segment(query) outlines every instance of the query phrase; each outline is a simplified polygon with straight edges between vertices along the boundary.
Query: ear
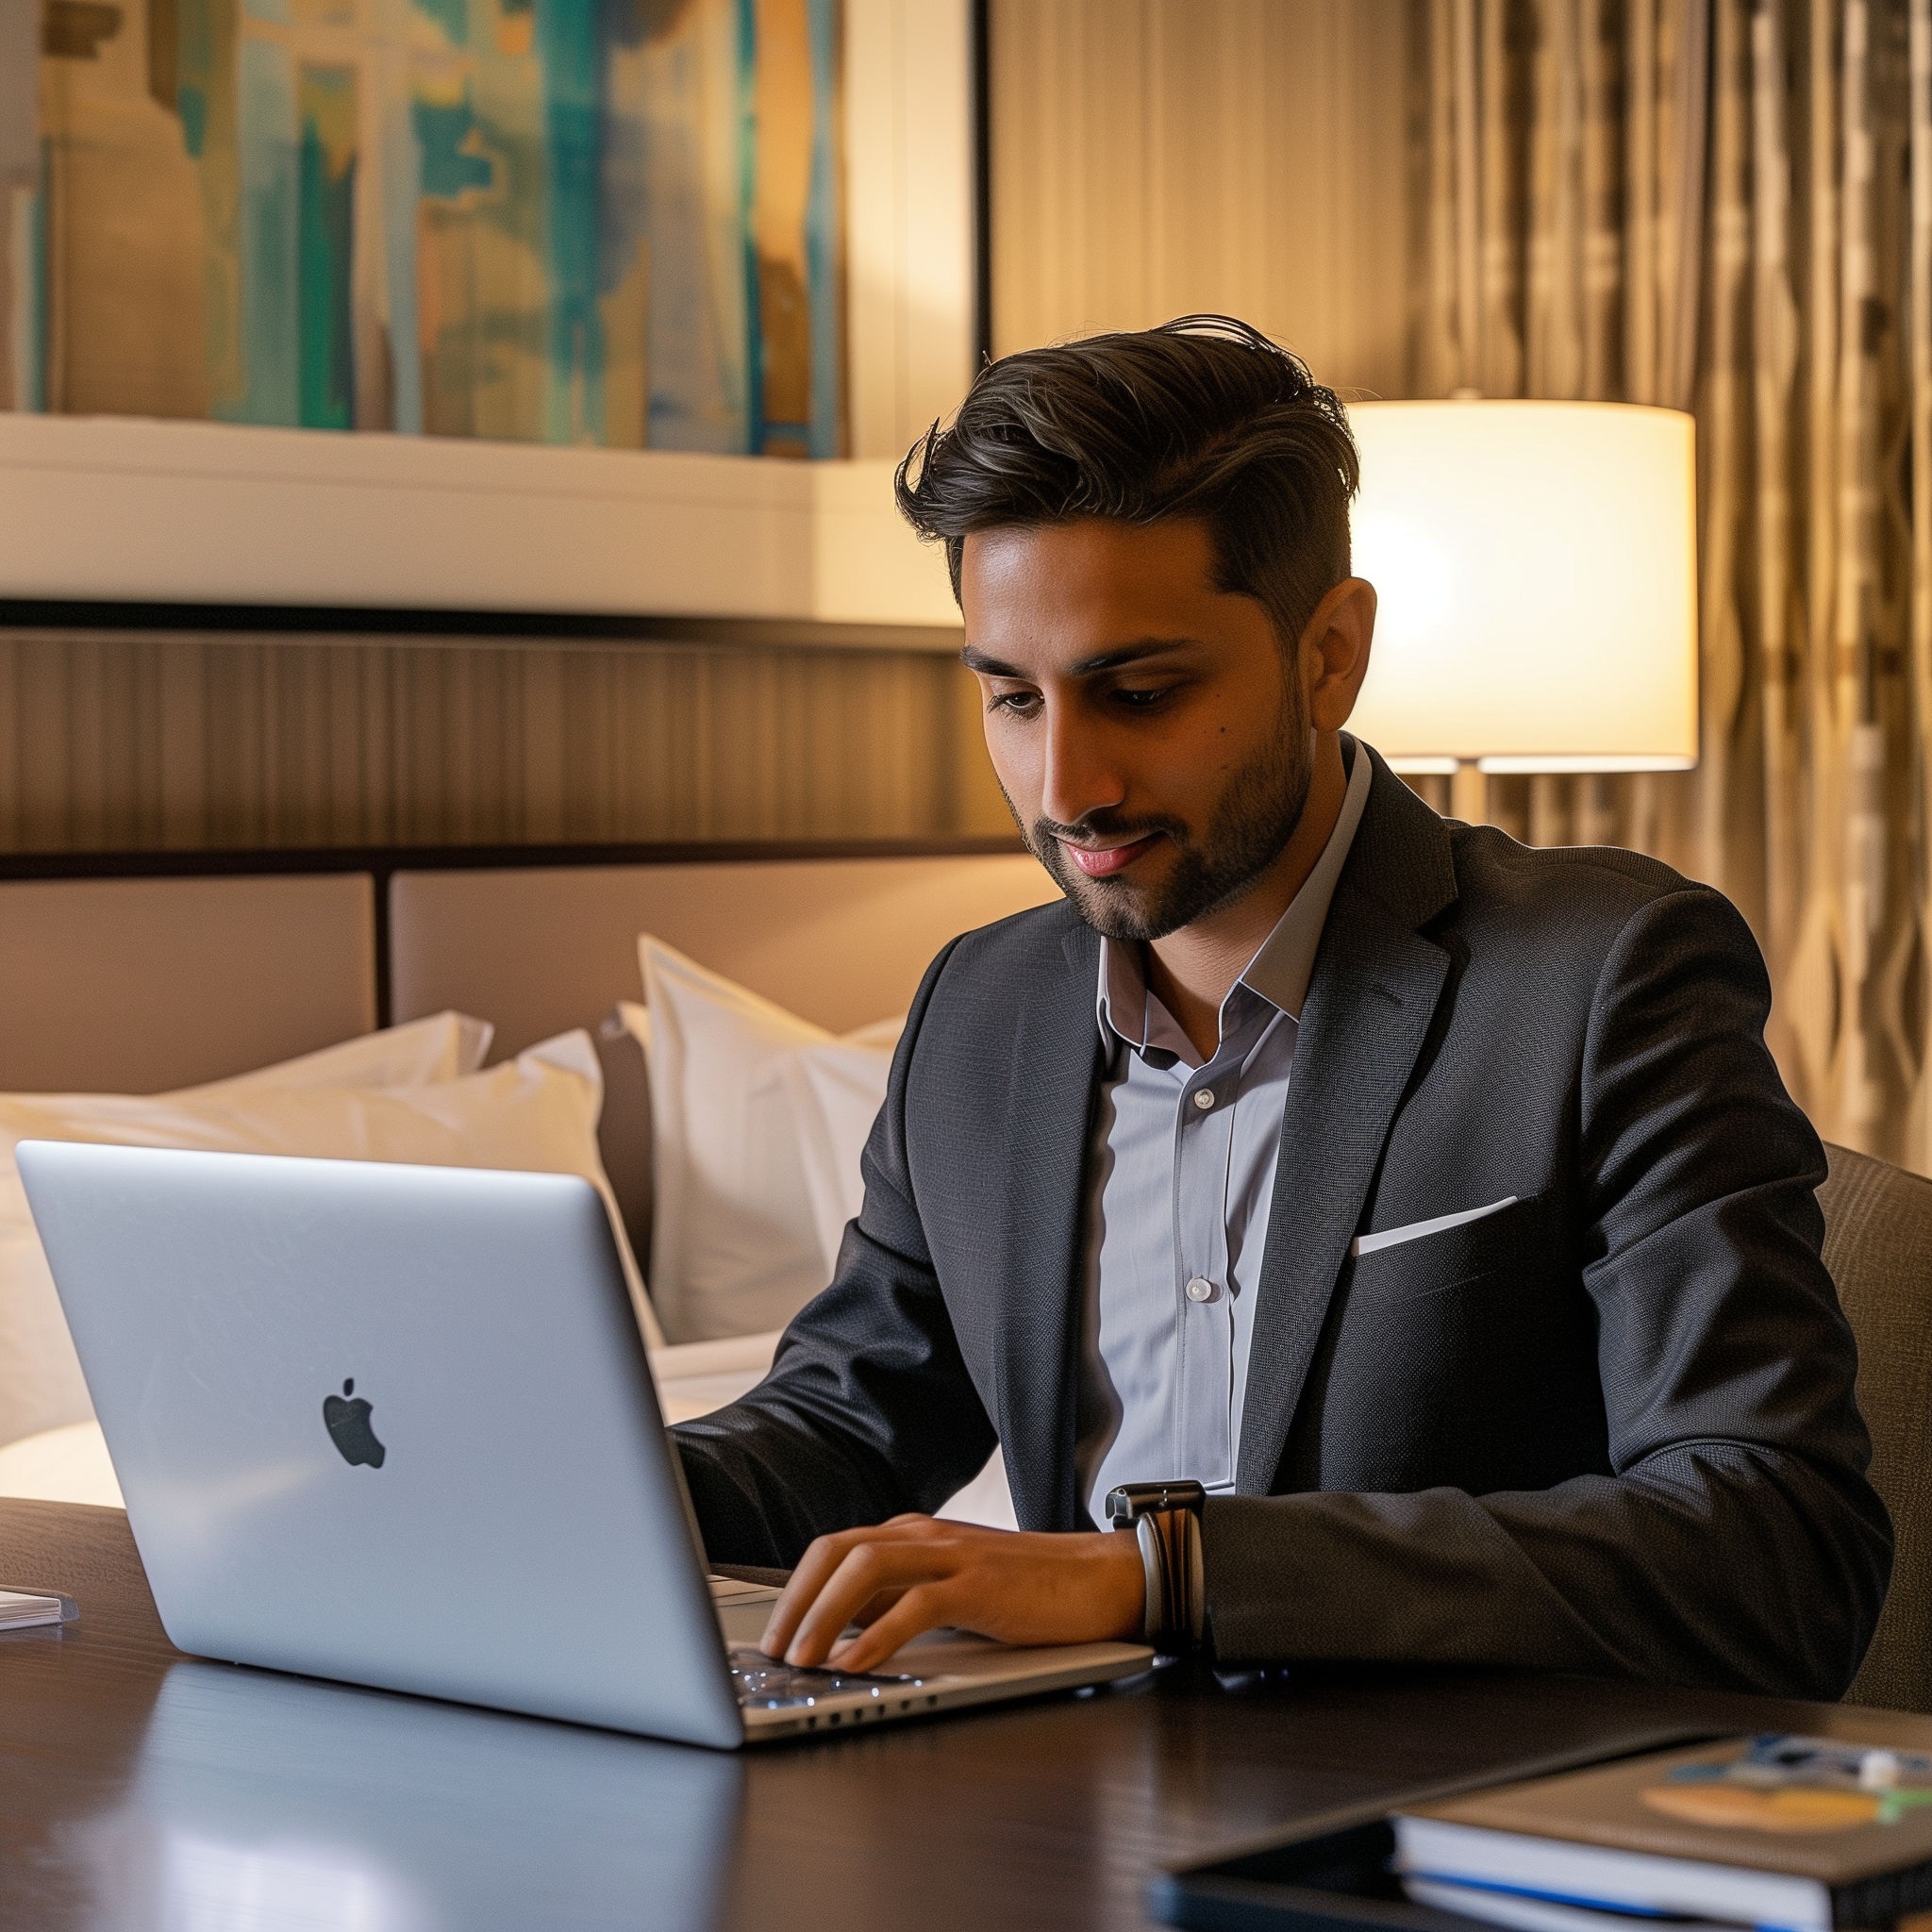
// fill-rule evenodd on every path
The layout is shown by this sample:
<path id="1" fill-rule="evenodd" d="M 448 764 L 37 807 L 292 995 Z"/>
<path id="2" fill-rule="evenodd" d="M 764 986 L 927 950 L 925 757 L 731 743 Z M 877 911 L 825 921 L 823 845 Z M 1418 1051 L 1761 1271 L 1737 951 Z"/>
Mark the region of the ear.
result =
<path id="1" fill-rule="evenodd" d="M 1318 732 L 1339 732 L 1351 715 L 1369 666 L 1377 599 L 1373 584 L 1353 576 L 1335 585 L 1322 599 L 1303 633 L 1297 652 L 1311 726 Z"/>

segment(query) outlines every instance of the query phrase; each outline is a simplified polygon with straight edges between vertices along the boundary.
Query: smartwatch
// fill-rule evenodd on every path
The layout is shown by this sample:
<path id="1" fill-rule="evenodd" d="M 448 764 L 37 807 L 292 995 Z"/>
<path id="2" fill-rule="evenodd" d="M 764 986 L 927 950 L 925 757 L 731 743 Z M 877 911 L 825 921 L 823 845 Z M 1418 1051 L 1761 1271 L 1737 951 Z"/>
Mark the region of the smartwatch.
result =
<path id="1" fill-rule="evenodd" d="M 1147 1585 L 1142 1640 L 1163 1654 L 1179 1655 L 1201 1648 L 1206 1608 L 1200 1518 L 1207 1492 L 1198 1481 L 1180 1480 L 1123 1485 L 1109 1491 L 1105 1504 L 1109 1525 L 1116 1530 L 1133 1529 L 1139 1543 Z"/>

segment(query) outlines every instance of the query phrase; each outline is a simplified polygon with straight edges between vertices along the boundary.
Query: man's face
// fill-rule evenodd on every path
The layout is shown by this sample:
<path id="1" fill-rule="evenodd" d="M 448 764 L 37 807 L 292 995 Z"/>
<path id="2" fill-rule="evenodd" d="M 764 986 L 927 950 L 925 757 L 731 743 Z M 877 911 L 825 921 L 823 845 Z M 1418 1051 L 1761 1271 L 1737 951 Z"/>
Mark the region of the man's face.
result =
<path id="1" fill-rule="evenodd" d="M 1139 526 L 1091 518 L 1059 525 L 992 530 L 965 539 L 960 583 L 968 667 L 975 672 L 987 708 L 986 740 L 1000 783 L 1027 843 L 1093 928 L 1117 940 L 1158 939 L 1241 897 L 1287 845 L 1307 802 L 1313 765 L 1308 708 L 1295 665 L 1259 603 L 1215 588 L 1208 530 L 1191 520 Z"/>

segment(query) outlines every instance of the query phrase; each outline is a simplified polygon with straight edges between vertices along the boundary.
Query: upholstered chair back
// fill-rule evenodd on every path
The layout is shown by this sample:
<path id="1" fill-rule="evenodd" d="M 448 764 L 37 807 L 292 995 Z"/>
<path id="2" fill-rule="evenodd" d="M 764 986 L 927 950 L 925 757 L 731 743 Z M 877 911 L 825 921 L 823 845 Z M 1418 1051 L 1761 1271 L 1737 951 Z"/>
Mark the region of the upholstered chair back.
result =
<path id="1" fill-rule="evenodd" d="M 1891 1513 L 1897 1549 L 1890 1591 L 1875 1638 L 1846 1701 L 1932 1713 L 1932 1181 L 1871 1157 L 1828 1145 L 1829 1178 L 1819 1192 L 1826 1225 L 1824 1257 L 1857 1337 L 1859 1356 L 1857 1399 L 1874 1443 L 1870 1478 Z"/>

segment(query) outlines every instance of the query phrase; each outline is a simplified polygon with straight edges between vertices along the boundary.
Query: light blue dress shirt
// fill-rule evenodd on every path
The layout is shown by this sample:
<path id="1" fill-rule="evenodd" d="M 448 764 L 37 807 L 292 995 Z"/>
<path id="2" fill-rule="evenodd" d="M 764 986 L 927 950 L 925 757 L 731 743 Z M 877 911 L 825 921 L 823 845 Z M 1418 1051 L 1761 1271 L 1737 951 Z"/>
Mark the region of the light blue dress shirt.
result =
<path id="1" fill-rule="evenodd" d="M 1222 1005 L 1217 1050 L 1206 1063 L 1145 982 L 1141 945 L 1103 940 L 1096 1011 L 1110 1060 L 1103 1082 L 1092 1152 L 1076 1422 L 1076 1464 L 1081 1492 L 1096 1524 L 1104 1523 L 1105 1494 L 1119 1483 L 1193 1478 L 1211 1491 L 1233 1489 L 1247 1365 L 1282 1124 L 1302 1007 L 1332 895 L 1370 793 L 1371 761 L 1357 749 L 1341 812 L 1314 869 Z"/>

